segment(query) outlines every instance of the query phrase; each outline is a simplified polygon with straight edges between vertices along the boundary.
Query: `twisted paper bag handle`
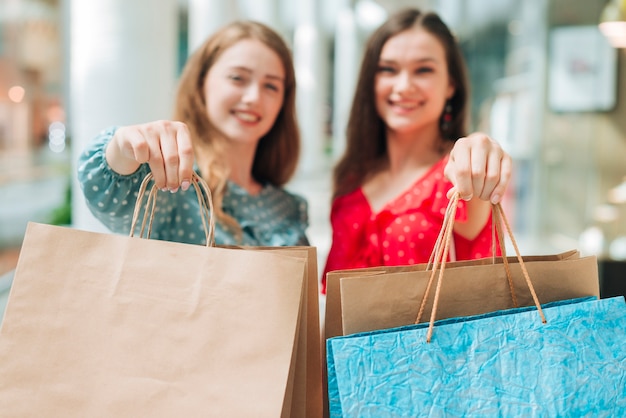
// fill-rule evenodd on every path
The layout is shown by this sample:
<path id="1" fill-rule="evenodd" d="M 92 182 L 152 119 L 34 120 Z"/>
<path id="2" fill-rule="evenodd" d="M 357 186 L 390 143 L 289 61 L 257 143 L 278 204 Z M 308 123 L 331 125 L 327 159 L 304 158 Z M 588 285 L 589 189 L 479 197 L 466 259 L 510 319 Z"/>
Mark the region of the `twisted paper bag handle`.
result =
<path id="1" fill-rule="evenodd" d="M 215 241 L 214 237 L 215 225 L 212 197 L 210 189 L 204 180 L 197 174 L 193 172 L 191 183 L 196 193 L 200 210 L 200 214 L 206 238 L 206 246 L 215 246 Z M 156 205 L 156 197 L 159 190 L 154 183 L 148 194 L 144 209 L 144 214 L 141 225 L 139 236 L 149 238 L 151 234 Z M 144 178 L 139 189 L 132 219 L 130 233 L 130 237 L 134 236 L 134 233 L 143 201 L 149 184 L 153 177 L 152 173 L 148 173 Z M 148 227 L 146 232 L 146 222 Z"/>
<path id="2" fill-rule="evenodd" d="M 431 260 L 434 260 L 430 277 L 418 313 L 415 323 L 419 323 L 423 314 L 428 296 L 438 268 L 440 267 L 429 324 L 427 336 L 427 342 L 431 341 L 438 304 L 440 296 L 440 291 L 451 241 L 455 217 L 459 199 L 459 194 L 455 193 L 450 200 L 444 218 L 442 229 L 436 243 Z M 502 258 L 507 275 L 512 298 L 514 306 L 518 307 L 509 266 L 504 247 L 504 238 L 502 232 L 502 224 L 505 225 L 507 233 L 510 238 L 527 285 L 531 293 L 535 305 L 543 323 L 546 323 L 546 319 L 531 281 L 527 270 L 509 224 L 500 203 L 492 205 L 492 214 L 502 253 Z M 495 254 L 495 238 L 494 240 L 494 256 Z"/>

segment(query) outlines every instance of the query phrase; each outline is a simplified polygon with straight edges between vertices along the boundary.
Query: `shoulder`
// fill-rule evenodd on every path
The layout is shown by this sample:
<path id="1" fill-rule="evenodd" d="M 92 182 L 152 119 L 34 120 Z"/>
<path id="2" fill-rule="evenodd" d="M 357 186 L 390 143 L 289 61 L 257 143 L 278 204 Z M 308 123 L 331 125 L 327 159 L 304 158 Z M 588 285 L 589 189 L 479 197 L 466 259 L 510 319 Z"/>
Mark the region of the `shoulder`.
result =
<path id="1" fill-rule="evenodd" d="M 234 183 L 229 182 L 227 191 L 224 197 L 223 203 L 225 211 L 231 214 L 239 221 L 254 216 L 260 216 L 281 219 L 307 219 L 308 207 L 307 201 L 300 195 L 282 188 L 269 184 L 264 185 L 260 193 L 256 195 L 251 195 L 246 191 Z"/>
<path id="2" fill-rule="evenodd" d="M 308 242 L 305 231 L 308 226 L 308 206 L 306 200 L 300 195 L 272 185 L 265 185 L 258 195 L 251 195 L 236 185 L 229 183 L 229 187 L 224 197 L 223 204 L 224 211 L 235 218 L 242 228 L 244 233 L 244 243 L 248 245 L 270 245 L 274 246 L 293 245 L 304 245 Z"/>
<path id="3" fill-rule="evenodd" d="M 341 209 L 347 207 L 359 206 L 367 203 L 364 195 L 362 186 L 346 194 L 338 196 L 333 199 L 332 204 L 333 209 Z"/>
<path id="4" fill-rule="evenodd" d="M 347 194 L 336 197 L 332 202 L 331 209 L 331 221 L 342 223 L 347 219 L 355 220 L 358 218 L 367 218 L 371 213 L 370 207 L 361 187 Z"/>
<path id="5" fill-rule="evenodd" d="M 262 191 L 262 196 L 265 200 L 272 201 L 281 201 L 295 205 L 304 205 L 306 209 L 308 205 L 307 200 L 300 194 L 294 191 L 288 190 L 285 188 L 269 184 L 265 185 Z"/>

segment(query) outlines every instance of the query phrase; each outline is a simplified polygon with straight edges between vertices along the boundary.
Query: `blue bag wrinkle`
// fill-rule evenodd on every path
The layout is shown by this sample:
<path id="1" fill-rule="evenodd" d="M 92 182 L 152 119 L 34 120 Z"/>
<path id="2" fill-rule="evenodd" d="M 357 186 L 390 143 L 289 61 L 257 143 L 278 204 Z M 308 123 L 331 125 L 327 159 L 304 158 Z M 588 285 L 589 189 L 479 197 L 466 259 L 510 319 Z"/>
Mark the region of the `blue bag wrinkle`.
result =
<path id="1" fill-rule="evenodd" d="M 604 299 L 590 297 L 550 303 L 542 306 L 548 324 L 542 323 L 535 307 L 524 307 L 475 316 L 449 319 L 436 322 L 431 344 L 426 342 L 427 323 L 332 338 L 327 341 L 330 417 L 504 416 L 542 417 L 547 416 L 626 416 L 626 304 L 623 297 Z"/>

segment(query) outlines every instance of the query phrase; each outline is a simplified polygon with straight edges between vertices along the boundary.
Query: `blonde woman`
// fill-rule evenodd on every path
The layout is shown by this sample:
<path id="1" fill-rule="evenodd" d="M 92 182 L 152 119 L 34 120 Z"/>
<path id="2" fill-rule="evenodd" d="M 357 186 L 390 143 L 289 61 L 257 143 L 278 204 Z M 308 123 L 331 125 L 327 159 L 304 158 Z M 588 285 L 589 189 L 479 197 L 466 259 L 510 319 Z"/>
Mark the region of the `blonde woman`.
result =
<path id="1" fill-rule="evenodd" d="M 97 218 L 114 232 L 128 233 L 137 192 L 143 178 L 152 171 L 156 186 L 167 193 L 158 193 L 157 211 L 152 228 L 152 238 L 205 245 L 205 236 L 194 191 L 189 189 L 194 170 L 204 178 L 212 190 L 216 220 L 215 236 L 217 244 L 272 245 L 307 245 L 308 208 L 304 199 L 281 188 L 292 176 L 296 168 L 300 146 L 299 132 L 295 112 L 295 78 L 291 52 L 278 34 L 266 26 L 257 22 L 245 21 L 229 24 L 211 36 L 188 60 L 179 83 L 173 121 L 157 121 L 130 126 L 108 128 L 95 138 L 80 157 L 78 175 L 88 206 Z"/>

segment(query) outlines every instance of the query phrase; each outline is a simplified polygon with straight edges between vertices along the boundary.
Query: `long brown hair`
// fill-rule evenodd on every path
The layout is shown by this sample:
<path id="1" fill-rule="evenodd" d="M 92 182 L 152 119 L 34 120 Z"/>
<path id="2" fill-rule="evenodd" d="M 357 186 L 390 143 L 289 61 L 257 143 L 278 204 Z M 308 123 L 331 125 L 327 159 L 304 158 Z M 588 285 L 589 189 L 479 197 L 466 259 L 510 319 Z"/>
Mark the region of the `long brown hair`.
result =
<path id="1" fill-rule="evenodd" d="M 419 10 L 410 8 L 395 13 L 372 34 L 367 42 L 359 76 L 356 86 L 347 128 L 347 142 L 346 151 L 335 167 L 333 174 L 333 198 L 349 193 L 359 187 L 370 173 L 386 162 L 387 154 L 385 124 L 377 112 L 374 88 L 380 55 L 383 47 L 390 38 L 404 31 L 417 27 L 422 28 L 437 38 L 444 48 L 448 67 L 449 76 L 455 87 L 455 93 L 449 100 L 452 110 L 452 119 L 446 132 L 440 132 L 445 139 L 453 142 L 466 135 L 469 115 L 468 103 L 469 87 L 465 62 L 458 44 L 449 29 L 436 13 L 423 13 Z"/>
<path id="2" fill-rule="evenodd" d="M 237 21 L 223 27 L 207 39 L 189 58 L 182 73 L 179 83 L 174 113 L 174 118 L 187 124 L 197 153 L 200 148 L 207 161 L 204 167 L 199 167 L 212 192 L 216 217 L 224 224 L 238 228 L 237 221 L 223 212 L 222 202 L 229 174 L 229 168 L 224 162 L 224 139 L 219 135 L 215 135 L 215 129 L 209 121 L 203 87 L 208 72 L 224 51 L 239 41 L 246 39 L 254 39 L 261 42 L 277 53 L 284 67 L 285 75 L 283 105 L 270 131 L 259 141 L 253 162 L 252 175 L 259 182 L 281 186 L 288 182 L 296 170 L 300 149 L 300 137 L 296 114 L 295 96 L 296 88 L 295 72 L 291 52 L 281 36 L 264 24 L 252 21 Z"/>

